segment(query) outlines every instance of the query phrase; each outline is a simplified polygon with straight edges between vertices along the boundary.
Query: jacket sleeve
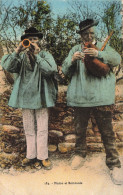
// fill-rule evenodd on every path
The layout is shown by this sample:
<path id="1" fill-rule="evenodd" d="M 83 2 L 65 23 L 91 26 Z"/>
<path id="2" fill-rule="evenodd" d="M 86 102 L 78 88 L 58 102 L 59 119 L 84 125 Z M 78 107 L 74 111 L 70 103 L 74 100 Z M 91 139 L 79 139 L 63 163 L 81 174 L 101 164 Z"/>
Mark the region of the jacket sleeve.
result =
<path id="1" fill-rule="evenodd" d="M 50 76 L 52 74 L 57 72 L 57 66 L 53 57 L 49 52 L 44 52 L 46 51 L 42 52 L 41 53 L 36 55 L 36 61 L 38 65 L 41 70 L 42 73 L 46 76 Z"/>
<path id="2" fill-rule="evenodd" d="M 13 54 L 8 54 L 2 57 L 1 64 L 1 65 L 3 68 L 4 69 L 11 73 L 19 73 L 21 66 L 21 59 L 19 55 L 17 54 L 16 53 L 16 52 L 11 53 Z"/>
<path id="3" fill-rule="evenodd" d="M 72 63 L 72 57 L 75 52 L 76 52 L 76 48 L 74 46 L 70 51 L 67 58 L 64 60 L 62 67 L 62 73 L 63 71 L 64 75 L 69 76 L 73 73 L 76 67 L 76 61 Z"/>
<path id="4" fill-rule="evenodd" d="M 98 56 L 98 58 L 103 60 L 104 63 L 109 65 L 110 67 L 114 67 L 120 64 L 121 62 L 121 58 L 120 54 L 113 49 L 113 48 L 108 45 L 107 45 L 104 51 L 99 51 Z"/>

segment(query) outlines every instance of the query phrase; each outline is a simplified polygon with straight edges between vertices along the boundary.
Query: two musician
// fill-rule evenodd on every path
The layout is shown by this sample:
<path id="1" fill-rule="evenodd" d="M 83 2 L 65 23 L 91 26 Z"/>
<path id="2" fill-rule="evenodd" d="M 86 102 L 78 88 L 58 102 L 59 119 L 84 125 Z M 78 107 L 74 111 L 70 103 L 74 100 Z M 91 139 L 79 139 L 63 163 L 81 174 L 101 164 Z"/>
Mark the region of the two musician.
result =
<path id="1" fill-rule="evenodd" d="M 86 136 L 86 132 L 90 115 L 93 114 L 95 118 L 100 131 L 106 154 L 106 164 L 110 171 L 111 178 L 115 184 L 121 184 L 123 181 L 123 175 L 121 171 L 121 165 L 118 153 L 115 146 L 115 138 L 112 126 L 112 111 L 115 100 L 115 76 L 112 70 L 113 67 L 120 64 L 121 58 L 117 52 L 107 44 L 103 51 L 101 49 L 103 46 L 102 42 L 97 41 L 95 37 L 95 26 L 99 23 L 91 19 L 87 19 L 79 23 L 80 30 L 78 32 L 81 37 L 81 43 L 73 47 L 70 51 L 68 56 L 63 63 L 62 70 L 64 74 L 70 77 L 70 81 L 67 93 L 67 105 L 75 108 L 75 128 L 77 137 L 76 142 L 76 153 L 72 160 L 72 164 L 71 165 L 72 169 L 77 169 L 81 167 L 84 162 L 87 153 Z M 22 108 L 23 122 L 27 144 L 27 153 L 26 157 L 23 161 L 22 164 L 26 166 L 37 158 L 45 168 L 50 169 L 52 166 L 51 162 L 48 158 L 48 113 L 49 107 L 55 106 L 55 103 L 57 92 L 53 78 L 53 74 L 57 72 L 57 67 L 52 55 L 43 50 L 40 50 L 38 43 L 43 36 L 43 34 L 34 28 L 29 28 L 21 38 L 22 42 L 25 39 L 29 39 L 30 47 L 25 47 L 21 42 L 17 48 L 14 53 L 6 55 L 2 58 L 2 64 L 3 68 L 12 73 L 18 73 L 9 102 L 9 105 L 16 108 Z M 99 73 L 103 67 L 100 70 L 96 68 L 101 63 L 102 67 L 103 63 L 109 68 L 105 75 Z M 91 68 L 92 72 L 91 72 L 86 65 L 86 56 L 90 57 L 88 63 Z M 94 59 L 98 60 L 98 64 L 93 66 L 92 60 Z M 87 47 L 87 42 L 96 47 Z M 38 124 L 36 129 L 35 122 Z M 92 74 L 96 71 L 96 75 Z"/>
<path id="2" fill-rule="evenodd" d="M 62 70 L 65 75 L 70 77 L 70 81 L 67 92 L 67 102 L 68 106 L 74 107 L 75 128 L 77 137 L 76 144 L 76 154 L 73 156 L 71 165 L 72 169 L 76 169 L 80 168 L 83 164 L 87 153 L 86 136 L 86 132 L 88 124 L 89 119 L 91 114 L 95 117 L 98 127 L 100 131 L 106 154 L 106 164 L 109 168 L 111 177 L 114 183 L 118 184 L 123 181 L 123 174 L 121 174 L 121 165 L 118 153 L 115 146 L 115 138 L 112 126 L 112 112 L 113 106 L 115 102 L 115 74 L 111 71 L 113 67 L 120 64 L 121 58 L 119 54 L 112 48 L 107 44 L 104 50 L 100 51 L 103 45 L 102 42 L 97 41 L 95 37 L 95 27 L 98 23 L 91 19 L 87 19 L 79 23 L 80 30 L 78 32 L 81 37 L 81 43 L 73 47 L 70 51 L 68 56 L 63 63 Z M 89 64 L 92 70 L 96 72 L 96 65 L 95 67 L 91 64 L 93 59 L 98 60 L 101 64 L 104 63 L 111 70 L 104 76 L 93 75 L 87 68 L 85 62 L 85 56 L 90 56 L 90 60 Z M 86 42 L 93 44 L 98 50 L 94 48 L 85 48 Z"/>

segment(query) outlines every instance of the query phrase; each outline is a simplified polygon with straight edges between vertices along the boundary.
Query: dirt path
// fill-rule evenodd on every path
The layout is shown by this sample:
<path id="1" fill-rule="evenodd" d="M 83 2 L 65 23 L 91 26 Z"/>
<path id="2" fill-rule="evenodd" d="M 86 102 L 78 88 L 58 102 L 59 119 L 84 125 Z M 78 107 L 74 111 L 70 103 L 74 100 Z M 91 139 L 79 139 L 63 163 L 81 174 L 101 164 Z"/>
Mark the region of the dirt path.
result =
<path id="1" fill-rule="evenodd" d="M 113 184 L 108 173 L 108 170 L 105 164 L 105 154 L 101 153 L 96 153 L 88 156 L 85 163 L 83 167 L 78 170 L 71 170 L 68 159 L 53 159 L 52 161 L 54 165 L 52 170 L 48 171 L 42 169 L 35 172 L 25 172 L 23 173 L 17 172 L 11 169 L 9 174 L 3 173 L 0 174 L 0 195 L 123 195 L 123 185 L 119 186 Z M 123 155 L 120 157 L 123 165 Z"/>

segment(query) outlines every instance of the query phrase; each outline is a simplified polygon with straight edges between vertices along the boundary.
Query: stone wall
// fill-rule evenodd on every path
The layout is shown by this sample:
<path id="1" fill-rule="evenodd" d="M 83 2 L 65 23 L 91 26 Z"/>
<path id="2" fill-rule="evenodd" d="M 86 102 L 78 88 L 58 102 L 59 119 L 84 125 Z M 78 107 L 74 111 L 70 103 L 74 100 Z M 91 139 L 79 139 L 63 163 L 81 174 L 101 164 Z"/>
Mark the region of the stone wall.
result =
<path id="1" fill-rule="evenodd" d="M 59 86 L 59 90 L 57 103 L 55 108 L 51 108 L 50 110 L 49 127 L 49 150 L 52 151 L 56 151 L 58 148 L 58 151 L 64 153 L 68 151 L 73 150 L 75 147 L 76 136 L 75 132 L 74 123 L 74 112 L 73 108 L 69 107 L 67 107 L 66 102 L 66 93 L 67 87 L 65 86 Z M 1 97 L 0 107 L 2 111 L 2 115 L 0 121 L 1 125 L 2 123 L 1 130 L 1 135 L 2 139 L 0 140 L 4 143 L 3 150 L 5 152 L 16 152 L 14 151 L 20 152 L 24 151 L 25 146 L 25 141 L 24 137 L 22 119 L 21 110 L 19 109 L 14 109 L 8 106 L 7 107 L 9 97 L 11 92 L 10 88 L 2 94 Z M 94 119 L 93 118 L 89 120 L 89 122 L 87 132 L 87 140 L 88 150 L 91 151 L 101 151 L 104 149 L 103 146 L 98 128 Z M 123 112 L 122 108 L 123 106 L 122 101 L 122 97 L 118 96 L 117 97 L 117 101 L 114 113 L 113 121 L 113 125 L 116 136 L 117 145 L 119 149 L 122 148 L 123 144 L 123 135 L 122 124 Z M 21 148 L 21 146 L 24 146 L 24 147 Z"/>
<path id="2" fill-rule="evenodd" d="M 0 75 L 4 76 L 3 81 L 5 82 L 1 83 L 3 90 L 0 94 L 0 160 L 2 168 L 8 168 L 13 165 L 20 168 L 22 159 L 25 157 L 26 151 L 26 143 L 23 128 L 21 109 L 14 109 L 8 106 L 8 102 L 11 92 L 11 85 L 7 82 L 4 73 L 1 68 Z M 70 151 L 74 151 L 75 147 L 76 137 L 74 125 L 74 111 L 72 107 L 67 107 L 66 102 L 66 94 L 67 86 L 59 86 L 58 101 L 57 99 L 56 107 L 50 109 L 49 128 L 49 152 L 53 152 L 57 151 L 59 153 L 69 153 Z M 123 96 L 122 85 L 118 85 L 116 88 L 116 104 L 113 116 L 113 127 L 115 132 L 116 138 L 116 144 L 120 152 L 123 152 L 123 120 L 122 122 L 123 116 Z M 99 131 L 95 121 L 92 117 L 89 121 L 87 131 L 87 144 L 88 152 L 100 152 L 104 150 L 104 149 Z"/>
<path id="3" fill-rule="evenodd" d="M 76 137 L 74 125 L 74 112 L 73 108 L 69 107 L 67 107 L 66 102 L 66 94 L 67 86 L 59 86 L 59 91 L 58 100 L 55 108 L 53 108 L 51 113 L 49 127 L 49 142 L 50 144 L 54 144 L 54 143 L 58 146 L 58 150 L 63 153 L 74 149 L 75 145 Z M 116 144 L 118 148 L 119 151 L 123 152 L 123 101 L 123 92 L 122 87 L 121 85 L 116 87 L 116 92 L 117 96 L 116 97 L 116 104 L 115 109 L 113 115 L 113 122 L 112 120 L 114 130 L 115 132 L 116 140 Z M 104 149 L 100 134 L 95 120 L 92 115 L 92 117 L 89 121 L 87 131 L 87 136 L 86 140 L 87 140 L 88 151 L 99 151 L 97 152 L 104 150 Z"/>

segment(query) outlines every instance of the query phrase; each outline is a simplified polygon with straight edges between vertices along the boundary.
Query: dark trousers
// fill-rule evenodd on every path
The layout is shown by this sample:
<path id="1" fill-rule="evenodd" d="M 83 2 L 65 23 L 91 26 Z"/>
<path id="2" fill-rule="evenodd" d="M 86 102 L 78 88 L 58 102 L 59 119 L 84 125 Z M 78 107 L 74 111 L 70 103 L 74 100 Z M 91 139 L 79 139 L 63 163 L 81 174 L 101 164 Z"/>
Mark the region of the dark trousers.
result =
<path id="1" fill-rule="evenodd" d="M 79 150 L 77 151 L 80 151 L 82 156 L 85 157 L 86 155 L 86 132 L 88 124 L 88 121 L 90 117 L 91 112 L 92 113 L 95 119 L 98 126 L 105 149 L 106 155 L 106 165 L 111 169 L 113 169 L 115 167 L 121 167 L 121 162 L 120 164 L 118 152 L 116 150 L 115 140 L 115 136 L 113 131 L 112 122 L 112 112 L 110 111 L 104 111 L 100 110 L 95 107 L 89 108 L 85 107 L 75 107 L 75 127 L 77 136 L 76 143 L 76 152 L 79 147 Z"/>

